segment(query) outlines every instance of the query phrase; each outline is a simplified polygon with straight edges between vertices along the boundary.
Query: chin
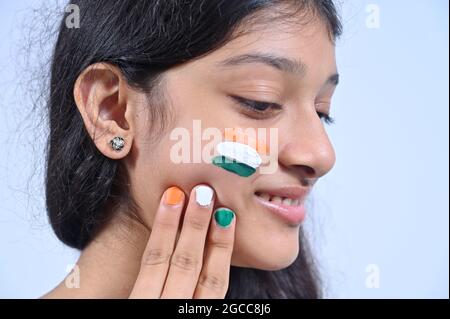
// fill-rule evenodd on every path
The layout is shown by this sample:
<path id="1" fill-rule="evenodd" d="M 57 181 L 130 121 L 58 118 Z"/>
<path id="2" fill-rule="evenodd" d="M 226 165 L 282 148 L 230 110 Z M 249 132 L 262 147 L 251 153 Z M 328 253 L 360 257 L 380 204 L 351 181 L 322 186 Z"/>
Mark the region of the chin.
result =
<path id="1" fill-rule="evenodd" d="M 272 258 L 270 259 L 266 258 L 258 263 L 252 268 L 269 271 L 275 271 L 284 269 L 288 267 L 294 263 L 298 255 L 298 250 L 294 253 L 290 252 L 290 253 L 280 256 L 277 258 Z"/>
<path id="2" fill-rule="evenodd" d="M 281 270 L 288 267 L 294 263 L 298 256 L 299 250 L 298 240 L 289 244 L 283 246 L 261 245 L 259 247 L 255 247 L 250 251 L 246 252 L 242 250 L 240 254 L 233 255 L 232 265 L 240 267 L 251 268 L 268 271 L 274 271 Z"/>

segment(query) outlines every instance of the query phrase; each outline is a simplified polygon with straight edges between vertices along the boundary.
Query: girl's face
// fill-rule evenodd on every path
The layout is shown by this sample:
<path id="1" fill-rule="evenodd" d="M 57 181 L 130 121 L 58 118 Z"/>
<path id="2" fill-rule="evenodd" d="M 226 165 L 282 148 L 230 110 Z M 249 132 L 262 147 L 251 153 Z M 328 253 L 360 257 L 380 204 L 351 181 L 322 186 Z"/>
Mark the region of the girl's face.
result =
<path id="1" fill-rule="evenodd" d="M 334 47 L 326 27 L 322 21 L 317 20 L 306 25 L 276 23 L 241 36 L 207 56 L 172 69 L 165 74 L 163 84 L 165 94 L 163 110 L 166 114 L 164 130 L 158 135 L 154 135 L 162 122 L 148 113 L 153 106 L 137 99 L 136 127 L 131 153 L 125 160 L 130 173 L 132 192 L 137 202 L 144 210 L 141 217 L 147 225 L 151 226 L 154 212 L 165 189 L 171 186 L 178 186 L 188 195 L 194 186 L 200 184 L 209 184 L 216 192 L 216 206 L 230 207 L 237 215 L 236 237 L 232 261 L 233 265 L 269 270 L 277 270 L 288 266 L 296 259 L 298 252 L 300 222 L 303 218 L 303 208 L 296 200 L 303 200 L 316 180 L 328 172 L 334 166 L 335 154 L 324 127 L 323 115 L 330 113 L 330 103 L 337 81 L 337 72 Z M 202 157 L 202 151 L 213 140 L 201 134 L 208 128 L 215 128 L 220 131 L 230 128 L 266 129 L 266 142 L 270 147 L 272 172 L 263 174 L 259 171 L 248 177 L 243 177 L 211 164 Z M 174 146 L 180 145 L 181 137 L 175 134 L 180 129 L 189 134 L 189 140 L 181 155 L 190 163 L 176 163 Z M 270 127 L 278 132 L 275 144 L 270 142 Z M 149 138 L 152 133 L 155 138 Z"/>

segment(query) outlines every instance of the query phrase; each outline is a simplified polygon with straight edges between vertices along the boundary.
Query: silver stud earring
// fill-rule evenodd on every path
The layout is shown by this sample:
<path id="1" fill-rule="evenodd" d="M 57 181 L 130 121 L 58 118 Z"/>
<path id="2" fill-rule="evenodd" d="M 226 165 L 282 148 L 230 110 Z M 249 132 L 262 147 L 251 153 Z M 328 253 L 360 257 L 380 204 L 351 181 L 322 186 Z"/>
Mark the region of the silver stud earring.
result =
<path id="1" fill-rule="evenodd" d="M 114 151 L 120 152 L 118 151 L 120 151 L 124 148 L 125 144 L 125 140 L 121 137 L 115 137 L 110 141 L 111 147 Z"/>

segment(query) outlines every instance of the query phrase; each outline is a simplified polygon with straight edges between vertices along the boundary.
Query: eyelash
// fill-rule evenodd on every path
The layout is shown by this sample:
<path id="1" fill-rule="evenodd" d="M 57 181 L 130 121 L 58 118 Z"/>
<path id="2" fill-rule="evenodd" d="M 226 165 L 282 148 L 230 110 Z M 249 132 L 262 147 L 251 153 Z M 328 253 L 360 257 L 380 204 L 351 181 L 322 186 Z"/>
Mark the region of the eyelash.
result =
<path id="1" fill-rule="evenodd" d="M 278 104 L 274 103 L 251 100 L 236 96 L 232 96 L 237 102 L 245 107 L 250 109 L 260 114 L 266 112 L 267 109 L 271 108 L 275 110 L 281 110 L 282 106 Z"/>
<path id="2" fill-rule="evenodd" d="M 271 108 L 275 110 L 281 110 L 282 106 L 278 104 L 274 103 L 251 100 L 236 96 L 232 96 L 238 103 L 247 108 L 250 109 L 260 115 L 266 112 L 267 109 Z M 329 125 L 334 124 L 335 120 L 330 115 L 323 112 L 317 112 L 317 113 L 320 119 L 325 123 Z"/>
<path id="3" fill-rule="evenodd" d="M 334 124 L 335 123 L 335 119 L 328 114 L 321 112 L 317 112 L 318 115 L 321 120 L 324 121 L 325 124 L 330 125 Z"/>

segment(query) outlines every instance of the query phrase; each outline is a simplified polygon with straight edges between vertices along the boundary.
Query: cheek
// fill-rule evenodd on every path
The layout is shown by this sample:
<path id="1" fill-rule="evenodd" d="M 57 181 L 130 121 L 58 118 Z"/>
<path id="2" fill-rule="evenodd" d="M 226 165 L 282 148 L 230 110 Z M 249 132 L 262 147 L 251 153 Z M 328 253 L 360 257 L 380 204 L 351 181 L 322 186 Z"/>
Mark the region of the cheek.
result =
<path id="1" fill-rule="evenodd" d="M 157 173 L 161 180 L 161 187 L 165 189 L 172 186 L 176 186 L 182 189 L 188 195 L 195 186 L 201 184 L 208 184 L 215 190 L 216 196 L 215 207 L 224 206 L 236 211 L 237 215 L 241 208 L 247 206 L 254 193 L 252 182 L 256 176 L 242 177 L 216 166 L 212 162 L 213 156 L 199 157 L 200 163 L 194 163 L 192 151 L 192 147 L 184 149 L 189 155 L 185 157 L 186 163 L 178 163 L 170 157 L 171 151 L 176 142 L 166 139 L 158 148 L 158 155 L 155 155 L 155 160 L 158 164 Z M 205 140 L 199 149 L 203 149 L 210 142 Z"/>
<path id="2" fill-rule="evenodd" d="M 210 163 L 188 164 L 174 164 L 169 159 L 166 163 L 166 172 L 162 172 L 164 175 L 164 186 L 169 187 L 175 185 L 181 188 L 185 193 L 189 195 L 191 191 L 196 185 L 203 184 L 209 185 L 214 189 L 216 196 L 215 207 L 223 206 L 232 209 L 239 215 L 239 212 L 242 208 L 247 207 L 249 199 L 253 196 L 253 191 L 250 179 L 241 177 L 217 167 Z"/>

